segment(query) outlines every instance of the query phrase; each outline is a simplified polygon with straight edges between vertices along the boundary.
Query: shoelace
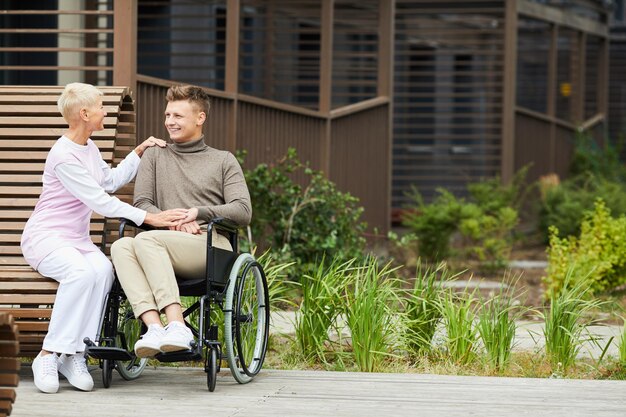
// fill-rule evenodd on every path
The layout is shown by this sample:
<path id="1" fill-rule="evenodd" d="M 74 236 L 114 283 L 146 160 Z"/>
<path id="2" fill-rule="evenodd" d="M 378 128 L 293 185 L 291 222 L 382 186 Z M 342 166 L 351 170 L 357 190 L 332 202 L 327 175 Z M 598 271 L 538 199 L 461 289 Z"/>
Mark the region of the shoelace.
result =
<path id="1" fill-rule="evenodd" d="M 78 355 L 71 355 L 72 364 L 75 372 L 79 374 L 86 373 L 88 373 L 88 371 L 85 359 L 81 357 Z"/>
<path id="2" fill-rule="evenodd" d="M 44 375 L 52 376 L 56 376 L 58 371 L 56 364 L 57 364 L 57 359 L 55 354 L 48 354 L 50 355 L 42 356 L 41 359 L 42 367 L 42 371 Z"/>

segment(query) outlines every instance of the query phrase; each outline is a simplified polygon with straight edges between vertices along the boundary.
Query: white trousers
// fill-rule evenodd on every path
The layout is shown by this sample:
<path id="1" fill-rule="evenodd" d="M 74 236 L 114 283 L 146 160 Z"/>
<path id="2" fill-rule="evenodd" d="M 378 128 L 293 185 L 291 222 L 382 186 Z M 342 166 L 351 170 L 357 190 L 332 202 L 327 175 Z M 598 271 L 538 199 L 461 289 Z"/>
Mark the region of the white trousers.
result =
<path id="1" fill-rule="evenodd" d="M 112 285 L 114 278 L 112 264 L 102 252 L 98 251 L 85 253 L 71 247 L 62 247 L 51 253 L 40 262 L 38 272 L 59 282 L 59 286 L 55 300 L 48 331 L 43 344 L 43 349 L 51 352 L 71 354 L 84 351 L 85 347 L 83 340 L 86 336 L 94 341 L 99 326 L 105 297 Z"/>

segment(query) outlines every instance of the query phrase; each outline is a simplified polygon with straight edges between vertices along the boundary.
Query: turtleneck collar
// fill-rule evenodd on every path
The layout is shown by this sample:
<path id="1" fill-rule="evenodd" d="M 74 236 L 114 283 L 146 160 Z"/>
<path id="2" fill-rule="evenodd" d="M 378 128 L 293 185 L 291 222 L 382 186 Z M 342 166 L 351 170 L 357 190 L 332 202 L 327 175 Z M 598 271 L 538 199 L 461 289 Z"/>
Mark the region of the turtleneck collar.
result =
<path id="1" fill-rule="evenodd" d="M 188 142 L 182 143 L 178 143 L 174 142 L 167 144 L 174 152 L 181 153 L 192 153 L 199 152 L 204 150 L 209 147 L 204 143 L 204 134 L 199 139 Z"/>

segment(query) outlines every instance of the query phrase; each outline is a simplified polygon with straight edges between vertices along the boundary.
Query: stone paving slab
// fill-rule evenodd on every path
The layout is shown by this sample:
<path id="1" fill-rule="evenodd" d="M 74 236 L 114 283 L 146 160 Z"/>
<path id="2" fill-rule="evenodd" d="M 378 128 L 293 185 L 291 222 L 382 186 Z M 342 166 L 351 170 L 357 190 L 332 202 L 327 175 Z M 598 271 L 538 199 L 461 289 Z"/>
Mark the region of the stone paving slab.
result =
<path id="1" fill-rule="evenodd" d="M 624 417 L 626 413 L 626 381 L 609 381 L 443 376 L 412 374 L 374 374 L 314 371 L 264 371 L 248 385 L 238 385 L 226 371 L 218 377 L 216 390 L 212 393 L 207 392 L 205 374 L 201 368 L 178 368 L 162 367 L 146 369 L 143 375 L 135 381 L 123 381 L 116 372 L 110 389 L 103 388 L 99 368 L 92 371 L 96 384 L 94 391 L 86 393 L 75 390 L 63 379 L 60 392 L 56 394 L 44 394 L 37 391 L 33 384 L 30 366 L 24 365 L 12 417 L 37 416 L 155 416 L 267 416 L 278 417 L 311 416 L 354 417 L 418 416 L 422 417 L 477 416 L 491 417 L 526 416 L 572 417 L 581 416 L 608 417 Z"/>

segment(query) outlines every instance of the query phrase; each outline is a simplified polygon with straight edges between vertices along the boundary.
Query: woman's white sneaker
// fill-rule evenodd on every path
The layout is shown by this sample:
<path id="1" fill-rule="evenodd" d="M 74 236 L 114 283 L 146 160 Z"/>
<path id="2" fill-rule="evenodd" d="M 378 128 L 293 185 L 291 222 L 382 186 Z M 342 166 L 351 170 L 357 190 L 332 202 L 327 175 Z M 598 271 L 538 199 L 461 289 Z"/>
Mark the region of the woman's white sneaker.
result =
<path id="1" fill-rule="evenodd" d="M 59 390 L 58 367 L 58 359 L 57 355 L 53 353 L 45 355 L 39 353 L 32 363 L 32 369 L 34 377 L 34 384 L 39 390 L 45 393 L 55 393 Z"/>
<path id="2" fill-rule="evenodd" d="M 83 353 L 77 353 L 72 355 L 62 355 L 59 359 L 58 371 L 67 378 L 68 382 L 73 386 L 83 391 L 92 391 L 94 383 L 87 367 L 86 360 Z"/>

